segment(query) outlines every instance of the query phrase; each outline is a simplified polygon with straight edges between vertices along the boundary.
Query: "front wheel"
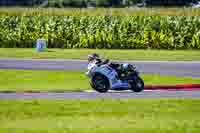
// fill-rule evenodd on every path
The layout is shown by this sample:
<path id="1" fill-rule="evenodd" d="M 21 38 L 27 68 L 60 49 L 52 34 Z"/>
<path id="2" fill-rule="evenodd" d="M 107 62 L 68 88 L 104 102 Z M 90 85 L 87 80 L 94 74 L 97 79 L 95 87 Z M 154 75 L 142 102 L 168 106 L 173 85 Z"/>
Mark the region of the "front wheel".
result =
<path id="1" fill-rule="evenodd" d="M 103 75 L 99 74 L 96 74 L 93 78 L 92 82 L 93 84 L 93 89 L 97 91 L 97 92 L 104 93 L 108 91 L 109 89 L 109 82 L 107 78 Z"/>
<path id="2" fill-rule="evenodd" d="M 135 79 L 130 82 L 131 88 L 132 91 L 136 92 L 140 92 L 144 90 L 144 82 L 141 78 L 137 76 L 138 77 L 133 78 Z"/>

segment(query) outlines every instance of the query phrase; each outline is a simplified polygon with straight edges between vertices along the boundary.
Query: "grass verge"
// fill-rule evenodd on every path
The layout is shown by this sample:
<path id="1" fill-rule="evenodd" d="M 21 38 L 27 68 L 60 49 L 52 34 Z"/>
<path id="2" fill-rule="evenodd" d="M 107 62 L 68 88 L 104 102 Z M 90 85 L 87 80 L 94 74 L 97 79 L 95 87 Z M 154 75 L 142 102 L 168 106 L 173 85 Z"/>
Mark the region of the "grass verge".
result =
<path id="1" fill-rule="evenodd" d="M 87 77 L 84 74 L 84 72 L 72 71 L 62 71 L 32 70 L 14 70 L 0 69 L 0 91 L 15 90 L 19 91 L 22 90 L 86 90 L 91 88 L 89 85 Z M 150 84 L 151 85 L 169 84 L 171 85 L 175 84 L 192 83 L 200 83 L 200 78 L 181 77 L 169 76 L 152 75 L 144 74 L 145 75 L 141 75 L 144 80 L 146 85 Z"/>
<path id="2" fill-rule="evenodd" d="M 35 49 L 21 48 L 0 48 L 0 58 L 21 58 L 42 59 L 80 59 L 84 60 L 87 59 L 87 55 L 95 52 L 99 54 L 103 57 L 108 58 L 114 60 L 147 60 L 152 61 L 156 60 L 161 61 L 200 61 L 200 52 L 197 50 L 109 50 L 101 49 L 103 50 L 93 49 L 49 49 L 45 52 L 37 53 Z"/>
<path id="3" fill-rule="evenodd" d="M 13 16 L 109 16 L 107 15 L 114 16 L 199 16 L 200 14 L 200 9 L 196 8 L 167 8 L 163 7 L 159 8 L 136 8 L 138 7 L 132 8 L 94 8 L 90 9 L 82 8 L 32 8 L 12 7 L 1 7 L 0 10 L 0 15 Z"/>
<path id="4" fill-rule="evenodd" d="M 98 99 L 94 100 L 0 100 L 0 131 L 4 133 L 12 133 L 10 132 L 19 133 L 66 133 L 100 133 L 104 132 L 115 133 L 115 132 L 122 133 L 126 132 L 127 133 L 139 132 L 148 133 L 168 133 L 172 132 L 181 133 L 186 133 L 190 132 L 195 133 L 200 133 L 200 117 L 198 117 L 200 114 L 200 100 L 184 99 L 158 99 L 160 100 L 144 99 Z"/>

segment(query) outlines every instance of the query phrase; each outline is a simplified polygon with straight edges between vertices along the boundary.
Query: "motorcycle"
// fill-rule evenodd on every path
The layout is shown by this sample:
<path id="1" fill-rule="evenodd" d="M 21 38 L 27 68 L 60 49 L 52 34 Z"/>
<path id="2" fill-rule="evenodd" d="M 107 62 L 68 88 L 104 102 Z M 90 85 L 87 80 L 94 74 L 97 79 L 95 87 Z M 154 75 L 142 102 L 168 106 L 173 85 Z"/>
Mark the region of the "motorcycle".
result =
<path id="1" fill-rule="evenodd" d="M 107 92 L 109 90 L 114 90 L 118 91 L 125 90 L 131 90 L 134 92 L 139 92 L 143 91 L 144 87 L 144 81 L 140 78 L 139 73 L 133 65 L 125 63 L 123 64 L 119 64 L 109 63 L 107 62 L 102 64 L 90 63 L 88 65 L 88 70 L 86 73 L 86 74 L 89 78 L 89 82 L 92 88 L 98 92 L 103 93 Z"/>

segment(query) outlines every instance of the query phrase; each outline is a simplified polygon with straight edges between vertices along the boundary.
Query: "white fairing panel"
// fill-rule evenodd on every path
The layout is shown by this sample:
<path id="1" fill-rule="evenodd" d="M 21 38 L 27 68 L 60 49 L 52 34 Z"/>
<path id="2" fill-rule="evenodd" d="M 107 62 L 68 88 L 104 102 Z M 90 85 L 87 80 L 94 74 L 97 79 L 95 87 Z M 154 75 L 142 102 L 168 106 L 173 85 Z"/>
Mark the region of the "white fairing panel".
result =
<path id="1" fill-rule="evenodd" d="M 89 63 L 88 66 L 88 70 L 90 70 L 97 65 L 94 63 Z"/>
<path id="2" fill-rule="evenodd" d="M 107 64 L 103 65 L 102 64 L 99 68 L 95 63 L 92 63 L 88 64 L 88 70 L 87 75 L 91 78 L 93 77 L 91 76 L 95 73 L 101 73 L 101 74 L 106 76 L 108 79 L 110 84 L 110 88 L 114 88 L 112 89 L 122 87 L 127 87 L 127 84 L 122 83 L 121 81 L 117 79 L 117 72 L 109 66 Z"/>
<path id="3" fill-rule="evenodd" d="M 113 84 L 115 84 L 119 81 L 116 79 L 117 73 L 114 69 L 113 69 L 107 65 L 103 65 L 103 66 L 96 68 L 96 72 L 98 72 L 104 75 L 109 79 L 109 82 L 111 86 L 112 88 Z"/>

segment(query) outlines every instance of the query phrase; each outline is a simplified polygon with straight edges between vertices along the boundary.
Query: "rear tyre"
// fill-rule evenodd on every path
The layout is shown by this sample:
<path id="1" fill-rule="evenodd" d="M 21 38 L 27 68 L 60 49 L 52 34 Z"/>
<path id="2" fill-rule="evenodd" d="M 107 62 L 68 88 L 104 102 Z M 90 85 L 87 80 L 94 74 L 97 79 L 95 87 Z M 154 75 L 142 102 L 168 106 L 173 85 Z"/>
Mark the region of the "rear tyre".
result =
<path id="1" fill-rule="evenodd" d="M 136 92 L 140 92 L 144 90 L 144 81 L 139 77 L 135 77 L 135 79 L 134 80 L 130 82 L 131 88 L 132 91 Z"/>
<path id="2" fill-rule="evenodd" d="M 98 92 L 103 93 L 107 92 L 109 89 L 109 81 L 108 80 L 104 75 L 100 74 L 96 74 L 93 78 L 92 82 L 93 84 L 93 89 Z"/>

